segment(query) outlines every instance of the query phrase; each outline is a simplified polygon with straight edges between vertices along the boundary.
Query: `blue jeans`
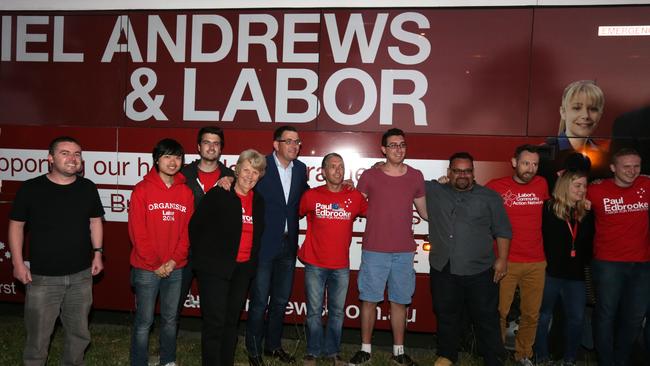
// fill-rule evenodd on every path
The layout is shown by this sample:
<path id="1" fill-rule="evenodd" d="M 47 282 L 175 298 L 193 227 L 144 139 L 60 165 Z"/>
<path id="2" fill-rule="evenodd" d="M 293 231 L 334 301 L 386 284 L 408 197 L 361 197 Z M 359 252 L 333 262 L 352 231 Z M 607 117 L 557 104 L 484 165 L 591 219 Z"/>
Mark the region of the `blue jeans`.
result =
<path id="1" fill-rule="evenodd" d="M 305 288 L 307 304 L 307 354 L 318 357 L 323 356 L 331 357 L 339 354 L 342 329 L 344 317 L 344 310 L 349 281 L 349 268 L 329 269 L 305 264 Z M 323 326 L 322 321 L 323 303 L 326 287 L 327 289 L 327 326 L 324 340 L 323 337 Z"/>
<path id="2" fill-rule="evenodd" d="M 137 268 L 133 268 L 131 272 L 131 283 L 135 291 L 136 306 L 134 323 L 132 329 L 131 352 L 131 366 L 148 366 L 148 349 L 150 328 L 153 323 L 156 300 L 160 291 L 160 364 L 165 364 L 176 361 L 176 345 L 177 311 L 179 301 L 182 276 L 182 269 L 175 269 L 168 278 L 160 278 L 152 271 Z"/>
<path id="3" fill-rule="evenodd" d="M 650 282 L 650 263 L 622 262 L 614 262 L 598 260 L 592 262 L 593 276 L 596 292 L 596 305 L 594 319 L 595 346 L 598 353 L 598 365 L 624 365 L 628 363 L 634 342 L 640 330 L 650 296 L 649 286 Z"/>
<path id="4" fill-rule="evenodd" d="M 291 245 L 285 236 L 279 254 L 271 259 L 259 259 L 257 271 L 250 290 L 250 300 L 247 318 L 246 345 L 249 356 L 255 357 L 262 355 L 262 340 L 264 339 L 266 351 L 273 351 L 281 348 L 281 341 L 284 316 L 292 289 L 296 257 L 296 245 Z M 267 323 L 265 325 L 265 314 L 268 305 Z"/>
<path id="5" fill-rule="evenodd" d="M 564 361 L 571 362 L 575 362 L 579 345 L 582 338 L 582 333 L 584 322 L 584 315 L 586 303 L 585 281 L 570 280 L 553 277 L 546 275 L 542 304 L 541 306 L 534 348 L 538 361 L 549 360 L 549 347 L 548 343 L 549 333 L 549 328 L 553 315 L 554 308 L 558 298 L 561 298 L 566 323 L 564 328 L 565 332 L 564 337 Z"/>
<path id="6" fill-rule="evenodd" d="M 84 353 L 90 341 L 90 334 L 88 326 L 88 316 L 92 302 L 92 278 L 90 268 L 80 272 L 63 276 L 45 276 L 32 274 L 32 282 L 26 285 L 24 319 L 26 331 L 26 339 L 23 357 L 24 365 L 28 366 L 45 365 L 47 359 L 51 336 L 55 326 L 56 319 L 60 316 L 64 331 L 64 347 L 62 361 L 62 365 L 84 365 Z"/>

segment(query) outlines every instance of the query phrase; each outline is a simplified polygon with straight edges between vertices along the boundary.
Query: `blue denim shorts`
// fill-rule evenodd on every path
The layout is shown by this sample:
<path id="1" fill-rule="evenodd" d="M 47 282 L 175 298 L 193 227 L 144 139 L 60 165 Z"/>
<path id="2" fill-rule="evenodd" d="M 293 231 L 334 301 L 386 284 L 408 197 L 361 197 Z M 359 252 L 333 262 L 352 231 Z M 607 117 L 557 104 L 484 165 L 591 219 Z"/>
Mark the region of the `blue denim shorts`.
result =
<path id="1" fill-rule="evenodd" d="M 358 284 L 360 300 L 370 302 L 380 302 L 384 300 L 384 292 L 387 286 L 389 301 L 399 304 L 410 304 L 414 293 L 415 287 L 414 252 L 394 253 L 387 253 L 362 250 L 362 254 L 361 263 L 358 275 Z"/>

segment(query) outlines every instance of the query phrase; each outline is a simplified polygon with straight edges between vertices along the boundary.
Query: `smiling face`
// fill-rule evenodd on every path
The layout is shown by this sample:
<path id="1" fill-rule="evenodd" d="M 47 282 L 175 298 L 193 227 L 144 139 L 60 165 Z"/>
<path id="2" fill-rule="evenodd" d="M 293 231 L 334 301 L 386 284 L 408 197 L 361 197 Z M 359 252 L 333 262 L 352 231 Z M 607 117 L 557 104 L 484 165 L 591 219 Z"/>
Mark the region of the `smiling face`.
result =
<path id="1" fill-rule="evenodd" d="M 296 159 L 299 153 L 300 147 L 300 141 L 299 134 L 294 131 L 284 131 L 281 136 L 280 141 L 277 140 L 273 142 L 274 149 L 277 157 L 280 162 L 284 165 L 288 165 L 292 161 Z"/>
<path id="2" fill-rule="evenodd" d="M 221 154 L 222 142 L 220 136 L 216 134 L 208 133 L 204 133 L 201 138 L 201 141 L 198 145 L 198 151 L 200 156 L 202 160 L 207 161 L 213 162 L 219 159 Z"/>
<path id="3" fill-rule="evenodd" d="M 596 129 L 603 113 L 602 107 L 597 105 L 595 100 L 587 96 L 586 92 L 578 92 L 564 105 L 560 107 L 560 111 L 561 119 L 565 121 L 565 134 L 569 137 L 588 137 L 592 135 Z"/>
<path id="4" fill-rule="evenodd" d="M 471 189 L 473 185 L 474 180 L 473 165 L 472 161 L 468 159 L 457 158 L 452 161 L 447 171 L 447 175 L 449 179 L 449 183 L 455 190 L 460 191 L 465 191 Z"/>
<path id="5" fill-rule="evenodd" d="M 610 165 L 610 168 L 614 174 L 614 178 L 615 184 L 621 187 L 627 187 L 631 186 L 640 174 L 641 166 L 641 158 L 637 155 L 623 155 L 617 157 L 614 163 Z"/>
<path id="6" fill-rule="evenodd" d="M 258 181 L 261 175 L 260 171 L 254 168 L 249 160 L 243 160 L 237 168 L 237 178 L 235 184 L 235 188 L 238 193 L 245 195 L 251 190 L 252 190 Z"/>
<path id="7" fill-rule="evenodd" d="M 81 151 L 81 147 L 77 144 L 73 142 L 59 142 L 54 149 L 54 154 L 48 155 L 48 160 L 52 165 L 52 174 L 59 175 L 68 178 L 77 174 L 81 169 L 82 158 Z"/>
<path id="8" fill-rule="evenodd" d="M 170 178 L 174 176 L 181 169 L 182 165 L 182 157 L 177 155 L 173 155 L 165 154 L 166 155 L 161 155 L 157 162 L 158 170 L 159 174 L 163 179 Z"/>
<path id="9" fill-rule="evenodd" d="M 580 177 L 571 181 L 569 185 L 568 195 L 568 199 L 571 204 L 572 205 L 584 199 L 586 194 L 587 188 L 587 177 Z"/>
<path id="10" fill-rule="evenodd" d="M 387 162 L 395 165 L 400 164 L 403 162 L 406 156 L 406 144 L 404 136 L 398 135 L 389 136 L 386 140 L 386 146 L 381 146 L 382 153 L 386 156 Z"/>
<path id="11" fill-rule="evenodd" d="M 327 159 L 326 166 L 322 169 L 324 177 L 327 183 L 333 185 L 338 186 L 342 183 L 344 176 L 344 163 L 342 159 L 336 156 L 332 156 Z"/>

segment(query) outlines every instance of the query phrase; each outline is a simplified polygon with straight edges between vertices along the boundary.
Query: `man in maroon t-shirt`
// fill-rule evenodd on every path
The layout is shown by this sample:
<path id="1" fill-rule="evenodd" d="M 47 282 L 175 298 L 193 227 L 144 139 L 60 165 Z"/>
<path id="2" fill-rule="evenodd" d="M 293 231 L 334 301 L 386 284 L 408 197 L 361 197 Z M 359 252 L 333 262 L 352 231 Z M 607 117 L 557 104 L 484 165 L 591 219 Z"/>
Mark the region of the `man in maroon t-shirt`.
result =
<path id="1" fill-rule="evenodd" d="M 628 363 L 634 341 L 640 329 L 650 296 L 650 232 L 649 228 L 650 178 L 640 175 L 641 158 L 635 150 L 624 148 L 614 154 L 610 168 L 614 174 L 614 178 L 591 184 L 586 197 L 591 201 L 595 219 L 594 256 L 592 263 L 593 276 L 597 298 L 594 319 L 594 341 L 598 356 L 598 365 L 624 365 Z"/>
<path id="2" fill-rule="evenodd" d="M 388 288 L 388 298 L 390 302 L 390 320 L 393 333 L 393 353 L 392 362 L 399 365 L 413 365 L 411 358 L 404 353 L 404 337 L 406 326 L 406 307 L 410 302 L 415 289 L 415 273 L 413 263 L 416 246 L 413 235 L 413 203 L 421 216 L 426 219 L 426 201 L 423 175 L 420 171 L 405 164 L 406 146 L 404 131 L 393 128 L 383 134 L 381 150 L 387 160 L 380 167 L 366 170 L 359 180 L 358 189 L 368 200 L 367 222 L 362 245 L 362 258 L 358 277 L 359 297 L 362 302 L 361 313 L 361 330 L 362 342 L 361 349 L 350 360 L 350 365 L 361 365 L 369 362 L 371 357 L 371 341 L 376 315 L 377 304 L 384 300 L 384 290 Z"/>
<path id="3" fill-rule="evenodd" d="M 549 198 L 547 183 L 545 179 L 536 175 L 539 162 L 539 154 L 535 145 L 522 145 L 517 148 L 511 160 L 515 175 L 492 180 L 485 186 L 496 191 L 502 196 L 507 213 L 512 226 L 512 239 L 508 259 L 508 272 L 500 282 L 499 297 L 499 310 L 501 318 L 501 332 L 505 344 L 505 334 L 507 319 L 516 289 L 520 288 L 520 303 L 521 317 L 515 341 L 515 359 L 517 363 L 526 366 L 532 366 L 533 348 L 544 287 L 546 262 L 544 253 L 541 227 L 543 201 Z"/>

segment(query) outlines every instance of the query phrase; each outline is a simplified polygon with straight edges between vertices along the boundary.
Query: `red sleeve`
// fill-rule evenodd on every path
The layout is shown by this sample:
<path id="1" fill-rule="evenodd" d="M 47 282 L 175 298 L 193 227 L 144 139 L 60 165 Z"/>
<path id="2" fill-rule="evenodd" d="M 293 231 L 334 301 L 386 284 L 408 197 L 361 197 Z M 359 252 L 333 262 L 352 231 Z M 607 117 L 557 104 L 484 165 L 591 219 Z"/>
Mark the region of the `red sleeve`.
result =
<path id="1" fill-rule="evenodd" d="M 312 203 L 311 205 L 310 199 L 311 193 L 311 189 L 310 189 L 303 194 L 300 201 L 299 210 L 299 216 L 301 217 L 306 216 L 309 212 L 313 210 Z"/>
<path id="2" fill-rule="evenodd" d="M 184 190 L 186 197 L 184 205 L 187 209 L 187 211 L 183 217 L 180 227 L 178 243 L 173 254 L 172 253 L 172 258 L 177 264 L 187 260 L 188 256 L 189 248 L 189 233 L 188 228 L 190 219 L 193 213 L 193 195 L 190 189 L 185 186 L 186 189 Z"/>
<path id="3" fill-rule="evenodd" d="M 543 196 L 543 200 L 547 200 L 551 198 L 550 197 L 547 180 L 543 178 L 541 180 L 543 188 L 543 192 L 544 192 Z"/>
<path id="4" fill-rule="evenodd" d="M 147 230 L 145 208 L 146 204 L 142 190 L 137 185 L 132 193 L 129 206 L 128 223 L 129 234 L 135 254 L 136 260 L 146 267 L 152 268 L 160 266 L 160 260 Z"/>

